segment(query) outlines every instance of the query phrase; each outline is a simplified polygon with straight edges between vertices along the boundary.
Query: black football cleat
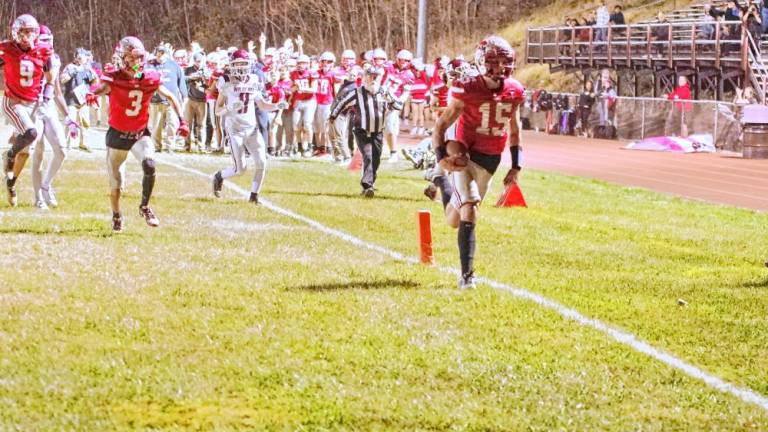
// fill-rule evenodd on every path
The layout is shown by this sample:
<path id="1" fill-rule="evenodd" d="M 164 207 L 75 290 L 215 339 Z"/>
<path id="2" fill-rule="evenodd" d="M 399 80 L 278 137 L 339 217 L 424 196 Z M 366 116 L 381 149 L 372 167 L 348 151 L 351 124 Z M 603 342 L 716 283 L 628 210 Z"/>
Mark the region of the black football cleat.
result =
<path id="1" fill-rule="evenodd" d="M 123 219 L 121 214 L 116 214 L 118 215 L 113 215 L 112 222 L 112 232 L 115 233 L 121 233 L 123 230 Z"/>
<path id="2" fill-rule="evenodd" d="M 3 167 L 4 175 L 9 179 L 13 179 L 14 157 L 12 154 L 12 150 L 10 148 L 7 152 L 3 153 Z"/>
<path id="3" fill-rule="evenodd" d="M 15 181 L 10 179 L 6 179 L 7 195 L 8 201 L 11 207 L 17 207 L 17 194 L 15 186 Z"/>
<path id="4" fill-rule="evenodd" d="M 249 203 L 254 203 L 252 204 L 258 205 L 259 204 L 258 193 L 254 192 L 251 192 L 249 199 Z"/>
<path id="5" fill-rule="evenodd" d="M 431 183 L 430 182 L 424 190 L 424 194 L 430 201 L 434 201 L 436 199 L 438 192 L 438 187 Z"/>
<path id="6" fill-rule="evenodd" d="M 222 194 L 223 184 L 224 181 L 221 175 L 220 171 L 215 174 L 212 183 L 213 195 L 217 198 L 221 198 Z"/>

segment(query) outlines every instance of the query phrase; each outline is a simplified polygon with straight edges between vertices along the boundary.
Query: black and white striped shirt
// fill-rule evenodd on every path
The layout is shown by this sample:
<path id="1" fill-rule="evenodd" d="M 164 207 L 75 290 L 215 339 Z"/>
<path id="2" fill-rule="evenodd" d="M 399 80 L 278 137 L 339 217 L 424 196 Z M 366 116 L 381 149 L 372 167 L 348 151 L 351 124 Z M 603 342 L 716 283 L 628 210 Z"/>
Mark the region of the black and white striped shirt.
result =
<path id="1" fill-rule="evenodd" d="M 343 93 L 333 104 L 331 108 L 330 119 L 333 120 L 343 113 L 348 107 L 354 107 L 356 111 L 354 128 L 366 131 L 369 134 L 381 133 L 384 128 L 384 123 L 387 105 L 384 93 L 380 92 L 373 94 L 363 87 L 352 88 L 348 93 Z"/>

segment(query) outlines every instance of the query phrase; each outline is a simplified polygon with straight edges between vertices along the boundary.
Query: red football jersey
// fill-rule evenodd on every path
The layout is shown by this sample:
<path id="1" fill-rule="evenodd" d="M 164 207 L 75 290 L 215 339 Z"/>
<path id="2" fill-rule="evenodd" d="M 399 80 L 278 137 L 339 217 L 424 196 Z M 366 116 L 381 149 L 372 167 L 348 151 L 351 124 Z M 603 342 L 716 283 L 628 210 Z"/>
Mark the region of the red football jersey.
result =
<path id="1" fill-rule="evenodd" d="M 106 73 L 101 79 L 110 86 L 109 101 L 109 118 L 108 122 L 111 127 L 122 132 L 138 133 L 146 129 L 149 121 L 149 106 L 151 98 L 161 85 L 161 74 L 156 71 L 144 71 L 141 79 L 130 77 L 122 71 Z"/>
<path id="2" fill-rule="evenodd" d="M 464 107 L 457 123 L 456 138 L 471 150 L 488 155 L 500 155 L 505 149 L 508 136 L 506 127 L 514 117 L 517 107 L 524 102 L 524 85 L 511 78 L 505 79 L 501 87 L 495 90 L 489 90 L 482 75 L 454 81 L 450 96 L 463 102 Z"/>
<path id="3" fill-rule="evenodd" d="M 423 71 L 417 73 L 411 87 L 411 97 L 412 101 L 419 102 L 425 102 L 428 89 L 428 83 L 426 75 Z"/>
<path id="4" fill-rule="evenodd" d="M 38 100 L 42 87 L 44 75 L 52 53 L 51 47 L 45 46 L 37 46 L 32 49 L 25 51 L 12 41 L 1 41 L 0 46 L 0 56 L 4 63 L 3 68 L 6 93 L 16 99 L 31 102 Z"/>
<path id="5" fill-rule="evenodd" d="M 404 86 L 413 84 L 415 80 L 415 75 L 410 67 L 402 70 L 394 68 L 385 73 L 385 86 L 394 89 L 394 93 L 396 97 L 400 97 L 404 91 Z"/>
<path id="6" fill-rule="evenodd" d="M 327 72 L 323 71 L 319 71 L 317 76 L 318 84 L 318 89 L 316 95 L 317 103 L 323 105 L 328 105 L 332 103 L 335 97 L 335 90 L 334 85 L 337 80 L 335 72 L 332 70 Z"/>
<path id="7" fill-rule="evenodd" d="M 290 76 L 291 80 L 298 88 L 297 92 L 293 96 L 293 101 L 300 101 L 315 99 L 315 94 L 309 93 L 301 93 L 302 89 L 309 89 L 318 78 L 316 74 L 308 70 L 302 71 L 302 72 L 296 70 L 291 72 Z"/>

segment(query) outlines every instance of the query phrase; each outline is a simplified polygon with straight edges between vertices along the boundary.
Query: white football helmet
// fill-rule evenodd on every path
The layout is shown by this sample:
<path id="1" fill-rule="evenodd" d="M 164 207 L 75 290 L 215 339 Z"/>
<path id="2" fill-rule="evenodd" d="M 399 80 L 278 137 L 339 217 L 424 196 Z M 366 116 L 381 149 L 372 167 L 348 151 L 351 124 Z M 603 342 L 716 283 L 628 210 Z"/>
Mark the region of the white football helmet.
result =
<path id="1" fill-rule="evenodd" d="M 381 48 L 377 48 L 373 50 L 372 55 L 372 59 L 373 63 L 377 66 L 381 66 L 385 63 L 387 59 L 387 55 L 385 51 Z"/>
<path id="2" fill-rule="evenodd" d="M 113 59 L 115 66 L 119 69 L 127 69 L 133 72 L 139 72 L 145 65 L 147 54 L 143 44 L 138 38 L 132 36 L 128 36 L 121 39 L 115 48 Z"/>
<path id="3" fill-rule="evenodd" d="M 274 57 L 277 53 L 277 52 L 276 48 L 272 47 L 268 47 L 270 48 L 266 48 L 265 53 L 265 57 Z"/>
<path id="4" fill-rule="evenodd" d="M 341 62 L 343 66 L 351 66 L 355 64 L 356 60 L 356 55 L 354 51 L 349 49 L 342 51 L 341 60 Z"/>
<path id="5" fill-rule="evenodd" d="M 336 60 L 335 55 L 331 52 L 326 51 L 320 55 L 319 60 L 320 64 L 320 68 L 324 71 L 330 70 L 333 66 Z"/>
<path id="6" fill-rule="evenodd" d="M 302 54 L 296 59 L 296 66 L 297 70 L 302 71 L 309 69 L 310 63 L 310 59 L 308 55 Z"/>
<path id="7" fill-rule="evenodd" d="M 28 14 L 23 14 L 16 18 L 12 23 L 11 30 L 13 40 L 24 49 L 29 49 L 34 48 L 36 39 L 37 39 L 40 33 L 40 26 L 36 18 Z"/>

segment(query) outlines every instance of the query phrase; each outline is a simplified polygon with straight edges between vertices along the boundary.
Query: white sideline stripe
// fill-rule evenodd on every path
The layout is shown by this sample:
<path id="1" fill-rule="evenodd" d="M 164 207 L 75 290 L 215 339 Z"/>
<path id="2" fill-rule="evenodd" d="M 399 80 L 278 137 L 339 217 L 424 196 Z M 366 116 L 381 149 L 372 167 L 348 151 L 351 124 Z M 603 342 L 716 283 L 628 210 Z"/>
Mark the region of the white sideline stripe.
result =
<path id="1" fill-rule="evenodd" d="M 752 390 L 734 385 L 660 349 L 654 347 L 626 331 L 615 328 L 599 320 L 587 317 L 575 310 L 539 294 L 479 276 L 478 281 L 498 290 L 507 292 L 516 297 L 533 302 L 547 309 L 554 311 L 563 317 L 575 321 L 583 326 L 592 328 L 609 336 L 620 343 L 649 356 L 698 380 L 719 391 L 733 395 L 745 402 L 757 405 L 768 412 L 768 397 Z M 280 207 L 260 198 L 259 202 L 265 207 L 274 212 L 305 223 L 322 232 L 357 246 L 381 253 L 394 259 L 414 264 L 420 264 L 419 260 L 372 243 L 367 242 L 342 231 L 331 228 L 305 216 Z M 161 162 L 180 170 L 207 178 L 212 178 L 209 174 L 168 161 L 164 157 Z M 250 192 L 233 183 L 226 181 L 225 186 L 245 197 L 249 196 Z M 459 277 L 460 272 L 456 269 L 442 266 L 434 266 L 441 272 Z"/>

